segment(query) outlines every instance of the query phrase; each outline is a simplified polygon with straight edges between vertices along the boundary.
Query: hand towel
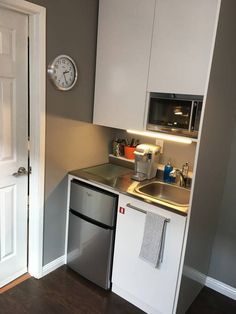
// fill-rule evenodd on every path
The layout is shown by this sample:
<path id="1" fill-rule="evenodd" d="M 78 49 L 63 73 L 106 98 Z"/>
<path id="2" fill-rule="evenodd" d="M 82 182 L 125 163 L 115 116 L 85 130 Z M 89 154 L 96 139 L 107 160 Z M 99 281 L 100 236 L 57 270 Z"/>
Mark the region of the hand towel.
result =
<path id="1" fill-rule="evenodd" d="M 147 212 L 146 217 L 144 232 L 142 244 L 140 253 L 139 257 L 144 260 L 148 262 L 155 267 L 158 267 L 162 261 L 163 257 L 164 247 L 165 234 L 167 219 L 157 214 L 151 212 Z"/>

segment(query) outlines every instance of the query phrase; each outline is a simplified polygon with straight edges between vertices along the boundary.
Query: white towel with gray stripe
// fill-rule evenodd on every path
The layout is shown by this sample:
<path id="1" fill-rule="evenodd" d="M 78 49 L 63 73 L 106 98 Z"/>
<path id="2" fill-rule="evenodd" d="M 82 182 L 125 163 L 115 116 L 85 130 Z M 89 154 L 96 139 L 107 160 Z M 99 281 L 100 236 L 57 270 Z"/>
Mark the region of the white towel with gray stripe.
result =
<path id="1" fill-rule="evenodd" d="M 157 214 L 151 212 L 147 212 L 144 231 L 143 240 L 139 257 L 149 263 L 155 267 L 157 267 L 161 264 L 163 257 L 164 248 L 165 234 L 167 219 Z"/>

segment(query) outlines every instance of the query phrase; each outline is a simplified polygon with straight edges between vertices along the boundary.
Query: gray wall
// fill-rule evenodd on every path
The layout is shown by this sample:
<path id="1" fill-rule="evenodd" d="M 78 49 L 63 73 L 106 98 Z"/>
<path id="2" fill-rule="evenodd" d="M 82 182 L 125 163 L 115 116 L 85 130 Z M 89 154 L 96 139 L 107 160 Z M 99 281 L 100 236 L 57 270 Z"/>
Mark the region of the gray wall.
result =
<path id="1" fill-rule="evenodd" d="M 210 266 L 209 273 L 208 275 L 233 287 L 236 288 L 236 273 L 235 269 L 236 261 L 236 195 L 235 191 L 236 169 L 235 165 L 236 155 L 236 127 L 235 125 L 233 139 L 231 147 L 230 159 L 228 165 L 227 174 L 223 198 L 220 208 L 220 212 L 217 231 L 215 237 Z M 223 161 L 219 161 L 222 163 Z"/>
<path id="2" fill-rule="evenodd" d="M 47 136 L 46 159 L 46 175 L 45 198 L 44 244 L 44 265 L 64 254 L 66 215 L 67 181 L 67 172 L 74 169 L 82 168 L 99 164 L 104 163 L 108 161 L 108 149 L 110 145 L 111 138 L 113 137 L 112 130 L 108 128 L 100 127 L 90 124 L 55 116 L 48 115 L 47 120 Z"/>
<path id="3" fill-rule="evenodd" d="M 45 208 L 44 231 L 44 251 L 43 266 L 64 254 L 66 211 L 66 177 L 69 170 L 75 169 L 106 162 L 108 154 L 108 147 L 113 136 L 112 129 L 94 126 L 80 121 L 91 122 L 93 109 L 94 74 L 95 68 L 96 42 L 98 0 L 33 0 L 32 2 L 46 7 L 47 11 L 47 64 L 59 54 L 68 54 L 75 59 L 79 69 L 78 83 L 71 91 L 65 92 L 57 91 L 47 79 L 46 112 L 46 157 Z"/>
<path id="4" fill-rule="evenodd" d="M 97 23 L 98 5 L 98 0 L 32 0 L 31 2 L 44 6 L 47 10 L 47 64 L 55 58 L 59 54 L 68 54 L 74 59 L 78 66 L 78 82 L 72 90 L 65 92 L 57 91 L 47 79 L 47 114 L 65 117 L 72 119 L 90 122 L 92 121 L 93 104 L 94 78 L 96 51 Z"/>

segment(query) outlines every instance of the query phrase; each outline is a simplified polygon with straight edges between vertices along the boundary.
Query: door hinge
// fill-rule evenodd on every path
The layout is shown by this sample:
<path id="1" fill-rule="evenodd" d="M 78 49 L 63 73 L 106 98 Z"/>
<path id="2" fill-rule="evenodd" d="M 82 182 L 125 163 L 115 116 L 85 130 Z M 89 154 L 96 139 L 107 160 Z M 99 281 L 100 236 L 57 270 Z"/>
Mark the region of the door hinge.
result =
<path id="1" fill-rule="evenodd" d="M 28 174 L 32 174 L 32 167 L 30 166 L 29 165 Z"/>

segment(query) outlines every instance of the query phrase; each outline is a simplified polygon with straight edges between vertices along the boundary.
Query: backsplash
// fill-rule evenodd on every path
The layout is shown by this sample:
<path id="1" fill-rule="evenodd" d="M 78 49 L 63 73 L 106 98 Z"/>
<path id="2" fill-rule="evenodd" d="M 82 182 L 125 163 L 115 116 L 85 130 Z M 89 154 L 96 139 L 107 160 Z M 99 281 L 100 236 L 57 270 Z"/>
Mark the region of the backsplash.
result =
<path id="1" fill-rule="evenodd" d="M 182 165 L 187 162 L 189 162 L 189 170 L 191 171 L 193 170 L 194 162 L 196 147 L 196 143 L 194 142 L 191 144 L 187 144 L 177 143 L 169 141 L 163 141 L 163 152 L 160 157 L 160 162 L 161 164 L 165 164 L 170 161 L 173 166 L 178 168 L 182 168 Z M 129 143 L 130 142 L 133 137 L 135 137 L 122 130 L 117 130 L 117 133 L 115 133 L 115 138 L 128 139 Z M 144 143 L 156 145 L 156 139 L 145 137 L 139 136 L 138 138 L 136 135 L 135 139 L 140 141 L 138 142 L 143 143 Z M 110 151 L 112 152 L 112 148 Z"/>

